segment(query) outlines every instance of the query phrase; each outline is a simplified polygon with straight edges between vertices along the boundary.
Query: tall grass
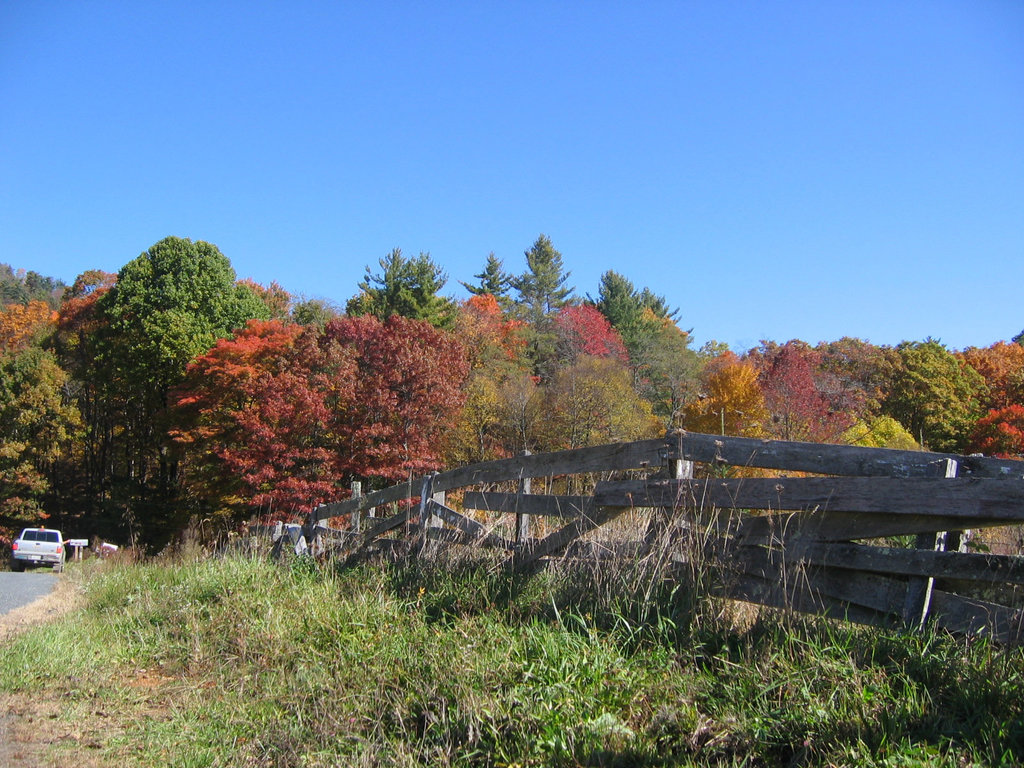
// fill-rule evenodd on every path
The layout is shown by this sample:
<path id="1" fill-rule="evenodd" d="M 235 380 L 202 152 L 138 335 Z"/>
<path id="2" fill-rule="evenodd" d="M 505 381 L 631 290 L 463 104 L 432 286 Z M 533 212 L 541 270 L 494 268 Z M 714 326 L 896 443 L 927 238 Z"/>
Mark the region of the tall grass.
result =
<path id="1" fill-rule="evenodd" d="M 89 718 L 102 708 L 104 759 L 111 765 L 269 766 L 756 765 L 1012 765 L 1024 760 L 1024 660 L 1020 651 L 933 634 L 908 635 L 771 613 L 739 614 L 736 605 L 709 596 L 695 566 L 689 578 L 666 580 L 663 564 L 579 566 L 573 561 L 534 575 L 515 574 L 485 555 L 439 556 L 366 564 L 345 570 L 299 558 L 287 564 L 235 557 L 118 566 L 95 574 L 86 582 L 87 606 L 80 617 L 22 635 L 0 656 L 0 688 L 25 695 L 58 697 L 69 718 Z"/>

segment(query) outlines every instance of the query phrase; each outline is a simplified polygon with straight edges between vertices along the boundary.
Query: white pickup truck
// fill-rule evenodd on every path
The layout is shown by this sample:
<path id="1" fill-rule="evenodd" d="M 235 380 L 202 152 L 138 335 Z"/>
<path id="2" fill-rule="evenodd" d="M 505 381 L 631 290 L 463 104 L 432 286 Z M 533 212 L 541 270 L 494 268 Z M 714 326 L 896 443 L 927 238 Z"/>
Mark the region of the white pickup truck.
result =
<path id="1" fill-rule="evenodd" d="M 11 567 L 13 571 L 22 571 L 26 565 L 38 565 L 47 564 L 52 565 L 55 571 L 62 571 L 65 560 L 65 545 L 60 531 L 55 529 L 40 528 L 25 528 L 12 545 Z"/>

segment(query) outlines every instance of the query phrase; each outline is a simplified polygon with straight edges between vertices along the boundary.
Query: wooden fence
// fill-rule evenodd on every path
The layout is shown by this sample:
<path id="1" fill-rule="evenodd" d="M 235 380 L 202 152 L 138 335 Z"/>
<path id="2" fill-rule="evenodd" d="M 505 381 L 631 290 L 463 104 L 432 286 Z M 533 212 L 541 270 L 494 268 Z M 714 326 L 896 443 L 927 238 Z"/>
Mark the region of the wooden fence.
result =
<path id="1" fill-rule="evenodd" d="M 353 498 L 316 509 L 309 519 L 305 535 L 314 547 L 330 546 L 352 556 L 382 548 L 403 549 L 443 543 L 503 548 L 513 568 L 532 568 L 555 556 L 597 556 L 598 548 L 587 544 L 593 533 L 625 514 L 643 521 L 640 534 L 616 547 L 599 550 L 637 557 L 669 542 L 687 541 L 689 556 L 700 553 L 720 593 L 729 598 L 876 625 L 906 624 L 917 628 L 929 621 L 958 634 L 989 636 L 1001 642 L 1018 642 L 1024 621 L 1019 589 L 1024 582 L 1024 557 L 977 551 L 982 529 L 1024 524 L 1024 462 L 972 456 L 776 441 L 673 432 L 660 439 L 517 457 L 455 469 L 364 495 L 354 488 Z M 546 493 L 532 492 L 542 480 Z"/>

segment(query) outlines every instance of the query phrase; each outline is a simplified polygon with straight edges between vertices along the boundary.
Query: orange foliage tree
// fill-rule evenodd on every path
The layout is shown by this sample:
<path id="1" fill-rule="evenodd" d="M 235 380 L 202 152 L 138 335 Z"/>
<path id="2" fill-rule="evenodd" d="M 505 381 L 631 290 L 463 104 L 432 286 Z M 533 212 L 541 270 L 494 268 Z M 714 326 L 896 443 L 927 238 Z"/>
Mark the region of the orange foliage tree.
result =
<path id="1" fill-rule="evenodd" d="M 36 300 L 23 304 L 8 304 L 0 313 L 0 352 L 14 353 L 23 350 L 34 342 L 41 334 L 54 329 L 58 314 L 45 302 Z"/>
<path id="2" fill-rule="evenodd" d="M 465 404 L 453 428 L 449 433 L 445 451 L 446 460 L 452 464 L 464 464 L 505 457 L 511 450 L 503 439 L 503 398 L 500 392 L 507 382 L 521 372 L 525 364 L 523 357 L 525 342 L 522 336 L 523 322 L 507 318 L 492 294 L 482 293 L 473 296 L 461 304 L 455 320 L 455 332 L 466 350 L 469 372 L 465 388 Z"/>
<path id="3" fill-rule="evenodd" d="M 1001 341 L 987 348 L 970 347 L 956 355 L 983 376 L 988 388 L 988 396 L 987 400 L 989 408 L 998 410 L 1024 402 L 1024 347 L 1019 344 Z"/>

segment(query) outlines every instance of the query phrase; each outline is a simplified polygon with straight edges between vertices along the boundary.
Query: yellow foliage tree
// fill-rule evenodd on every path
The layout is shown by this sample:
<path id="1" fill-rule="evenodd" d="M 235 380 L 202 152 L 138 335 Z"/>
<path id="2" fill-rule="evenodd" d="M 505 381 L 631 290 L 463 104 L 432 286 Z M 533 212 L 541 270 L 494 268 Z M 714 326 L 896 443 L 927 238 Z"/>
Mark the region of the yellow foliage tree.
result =
<path id="1" fill-rule="evenodd" d="M 840 441 L 842 443 L 866 447 L 888 448 L 906 450 L 918 450 L 919 446 L 910 433 L 898 422 L 890 416 L 883 415 L 868 421 L 859 420 L 844 432 Z"/>
<path id="2" fill-rule="evenodd" d="M 761 437 L 766 433 L 766 426 L 769 416 L 758 380 L 758 374 L 753 364 L 727 351 L 707 364 L 700 377 L 702 393 L 684 408 L 683 419 L 684 428 L 697 432 L 738 436 Z"/>
<path id="3" fill-rule="evenodd" d="M 546 432 L 545 447 L 549 450 L 576 448 L 622 441 L 631 441 L 653 437 L 663 432 L 663 427 L 653 413 L 649 402 L 637 396 L 632 386 L 632 378 L 628 367 L 621 361 L 613 358 L 584 355 L 573 365 L 560 370 L 545 391 Z"/>

